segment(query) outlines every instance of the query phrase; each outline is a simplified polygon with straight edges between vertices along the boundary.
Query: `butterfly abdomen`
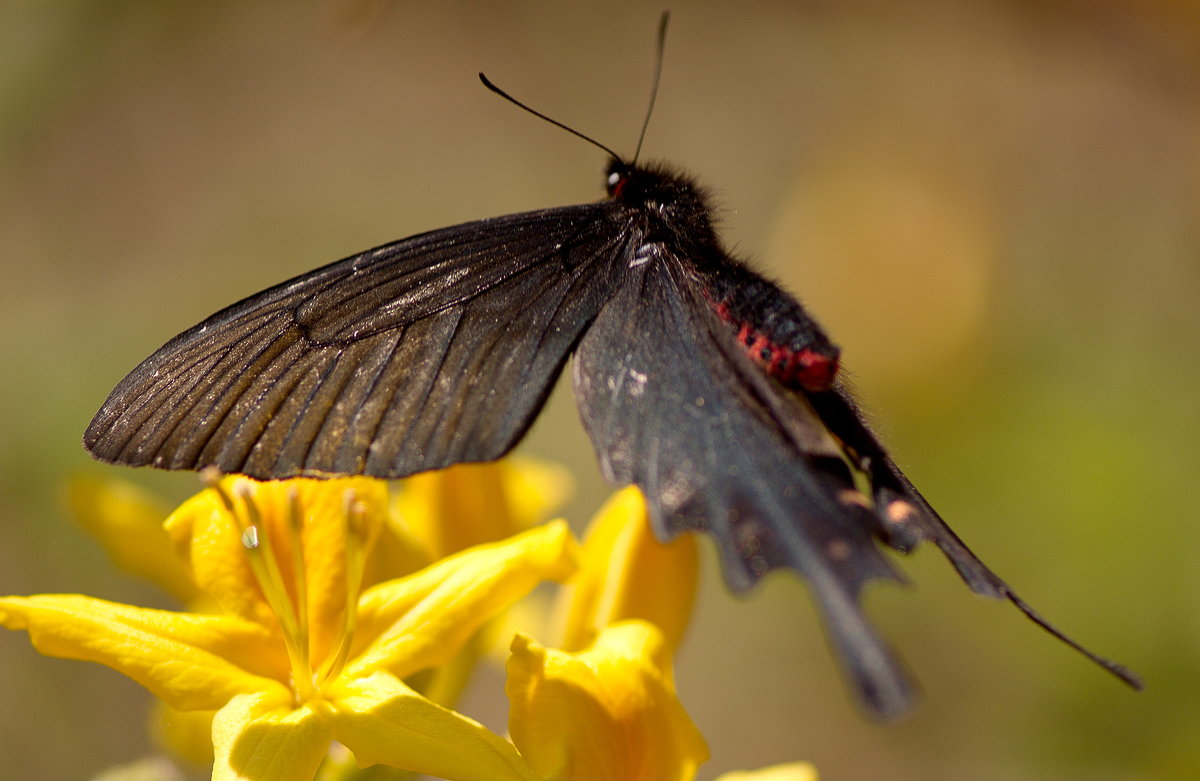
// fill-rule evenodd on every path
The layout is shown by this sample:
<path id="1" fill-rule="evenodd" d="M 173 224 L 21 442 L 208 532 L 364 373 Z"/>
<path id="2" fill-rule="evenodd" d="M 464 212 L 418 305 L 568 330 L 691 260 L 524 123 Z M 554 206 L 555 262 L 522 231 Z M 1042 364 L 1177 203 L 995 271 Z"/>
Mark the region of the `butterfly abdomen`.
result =
<path id="1" fill-rule="evenodd" d="M 756 329 L 748 322 L 738 323 L 732 319 L 728 307 L 718 306 L 718 315 L 738 328 L 738 341 L 745 349 L 749 357 L 771 375 L 788 387 L 816 391 L 829 389 L 835 379 L 838 367 L 838 355 L 829 356 L 809 347 L 796 348 L 773 341 L 770 336 Z"/>
<path id="2" fill-rule="evenodd" d="M 751 360 L 784 385 L 795 390 L 821 391 L 830 389 L 837 376 L 840 352 L 797 302 L 770 282 L 739 265 L 715 278 L 706 296 L 720 319 L 736 329 L 737 339 Z"/>

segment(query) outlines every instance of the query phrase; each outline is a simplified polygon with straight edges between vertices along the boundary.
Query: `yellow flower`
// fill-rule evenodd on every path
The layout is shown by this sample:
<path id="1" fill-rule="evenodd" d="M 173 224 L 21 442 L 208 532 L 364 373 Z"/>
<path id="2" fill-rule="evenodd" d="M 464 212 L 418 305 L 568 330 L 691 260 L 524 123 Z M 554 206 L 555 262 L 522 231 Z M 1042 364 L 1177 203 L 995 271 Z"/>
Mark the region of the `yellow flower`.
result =
<path id="1" fill-rule="evenodd" d="M 617 492 L 593 519 L 586 538 L 580 569 L 570 582 L 564 617 L 564 650 L 549 649 L 520 634 L 512 643 L 506 688 L 510 701 L 509 730 L 523 758 L 543 781 L 690 781 L 708 756 L 707 744 L 675 695 L 671 660 L 689 621 L 697 580 L 697 551 L 693 536 L 685 535 L 665 546 L 654 538 L 643 499 L 636 486 Z M 727 774 L 718 781 L 817 781 L 814 769 L 804 762 L 749 772 Z"/>
<path id="2" fill-rule="evenodd" d="M 543 580 L 565 578 L 574 569 L 574 546 L 564 523 L 551 523 L 508 540 L 467 550 L 413 574 L 360 591 L 364 561 L 385 520 L 387 497 L 383 484 L 363 479 L 262 483 L 230 477 L 179 507 L 166 526 L 191 563 L 195 580 L 225 611 L 218 615 L 199 615 L 131 607 L 73 594 L 0 598 L 0 621 L 12 629 L 25 629 L 41 653 L 103 663 L 133 678 L 178 710 L 213 710 L 214 779 L 311 779 L 334 739 L 354 752 L 361 765 L 379 763 L 453 779 L 533 779 L 511 744 L 466 717 L 430 702 L 402 682 L 406 676 L 449 660 L 480 624 Z"/>
<path id="3" fill-rule="evenodd" d="M 666 546 L 654 539 L 643 499 L 635 486 L 617 492 L 592 520 L 584 546 L 580 570 L 571 581 L 564 611 L 564 650 L 545 648 L 521 634 L 513 641 L 508 666 L 509 726 L 512 739 L 531 768 L 546 781 L 586 781 L 602 779 L 688 781 L 709 754 L 703 739 L 676 697 L 671 673 L 672 657 L 688 621 L 696 587 L 697 554 L 694 540 L 688 535 Z"/>
<path id="4" fill-rule="evenodd" d="M 544 648 L 521 634 L 513 641 L 506 688 L 510 702 L 509 728 L 512 739 L 531 769 L 546 781 L 691 781 L 698 766 L 708 758 L 707 745 L 676 697 L 667 668 L 669 656 L 663 634 L 649 622 L 633 620 L 606 627 L 591 646 L 577 653 Z"/>
<path id="5" fill-rule="evenodd" d="M 562 648 L 575 651 L 590 644 L 606 626 L 628 619 L 643 619 L 655 625 L 664 633 L 669 657 L 673 656 L 686 629 L 696 593 L 698 573 L 698 554 L 694 535 L 686 534 L 664 545 L 654 537 L 643 497 L 636 486 L 629 486 L 615 493 L 593 519 L 588 528 L 579 572 L 569 582 L 563 619 L 564 632 Z"/>
<path id="6" fill-rule="evenodd" d="M 473 545 L 503 539 L 544 520 L 568 493 L 571 479 L 564 468 L 534 459 L 514 457 L 491 463 L 462 465 L 423 474 L 390 485 L 389 512 L 365 562 L 363 587 L 413 572 L 442 557 Z M 102 543 L 113 562 L 126 571 L 147 579 L 175 597 L 192 612 L 213 612 L 212 600 L 194 583 L 185 528 L 174 535 L 182 539 L 178 548 L 162 524 L 169 510 L 154 496 L 129 482 L 83 474 L 70 479 L 65 496 L 73 517 Z M 499 638 L 497 622 L 492 621 L 473 637 L 452 660 L 408 679 L 408 683 L 434 702 L 452 707 L 469 681 L 481 657 L 495 650 L 506 655 L 511 633 Z M 150 725 L 157 742 L 194 765 L 212 761 L 211 711 L 179 712 L 158 701 Z"/>

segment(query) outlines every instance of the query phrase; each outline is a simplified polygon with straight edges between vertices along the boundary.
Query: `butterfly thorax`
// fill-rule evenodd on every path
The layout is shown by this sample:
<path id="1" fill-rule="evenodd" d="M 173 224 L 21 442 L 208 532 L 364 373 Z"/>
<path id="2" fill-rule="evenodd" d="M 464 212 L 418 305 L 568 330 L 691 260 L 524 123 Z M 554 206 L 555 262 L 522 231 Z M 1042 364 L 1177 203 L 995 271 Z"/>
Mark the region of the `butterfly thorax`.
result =
<path id="1" fill-rule="evenodd" d="M 717 315 L 735 331 L 738 341 L 751 359 L 772 376 L 790 388 L 815 391 L 828 390 L 837 376 L 839 351 L 794 298 L 732 258 L 723 249 L 713 227 L 709 202 L 705 192 L 688 177 L 662 165 L 633 166 L 614 159 L 608 167 L 607 189 L 612 200 L 637 211 L 646 243 L 657 243 L 687 254 L 688 265 L 701 278 L 704 296 Z"/>

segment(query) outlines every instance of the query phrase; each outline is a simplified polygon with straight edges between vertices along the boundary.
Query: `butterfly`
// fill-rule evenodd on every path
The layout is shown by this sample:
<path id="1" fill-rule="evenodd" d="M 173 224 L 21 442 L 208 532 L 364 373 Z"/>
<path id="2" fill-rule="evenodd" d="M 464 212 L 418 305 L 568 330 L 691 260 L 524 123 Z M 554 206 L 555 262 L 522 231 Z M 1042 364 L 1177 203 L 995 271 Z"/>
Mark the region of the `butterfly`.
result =
<path id="1" fill-rule="evenodd" d="M 480 220 L 402 239 L 310 271 L 231 305 L 170 340 L 119 382 L 85 431 L 85 448 L 104 462 L 171 469 L 217 469 L 263 479 L 354 474 L 397 478 L 458 463 L 496 460 L 516 446 L 535 419 L 570 356 L 579 412 L 607 480 L 640 487 L 659 538 L 700 530 L 716 540 L 727 585 L 744 592 L 773 568 L 791 568 L 806 578 L 837 654 L 868 713 L 885 720 L 907 712 L 915 699 L 911 676 L 865 616 L 859 594 L 869 580 L 902 580 L 882 548 L 908 552 L 925 540 L 941 549 L 973 592 L 1008 600 L 1048 631 L 1133 686 L 1141 685 L 1132 672 L 1081 647 L 1041 618 L 965 546 L 903 474 L 874 434 L 840 375 L 840 350 L 797 300 L 726 252 L 715 230 L 709 198 L 693 179 L 671 167 L 625 160 L 607 147 L 513 99 L 479 74 L 486 86 L 526 110 L 593 143 L 609 154 L 606 200 Z M 666 23 L 664 14 L 658 37 L 657 91 Z"/>

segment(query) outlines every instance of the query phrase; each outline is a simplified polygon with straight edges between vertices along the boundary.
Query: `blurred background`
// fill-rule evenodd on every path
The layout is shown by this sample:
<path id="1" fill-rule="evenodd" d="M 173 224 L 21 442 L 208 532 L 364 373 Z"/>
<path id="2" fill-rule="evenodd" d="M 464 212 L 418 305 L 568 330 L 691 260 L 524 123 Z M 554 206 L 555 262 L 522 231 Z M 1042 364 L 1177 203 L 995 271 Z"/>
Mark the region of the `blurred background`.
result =
<path id="1" fill-rule="evenodd" d="M 868 607 L 924 685 L 923 704 L 907 722 L 885 727 L 867 722 L 851 703 L 801 582 L 777 573 L 746 601 L 725 595 L 709 548 L 701 602 L 678 668 L 680 694 L 713 749 L 701 776 L 795 759 L 813 760 L 825 779 L 1179 779 L 1200 777 L 1200 579 L 1196 475 L 1200 420 L 1200 13 L 1190 0 L 916 0 L 909 2 L 675 2 L 661 92 L 642 156 L 669 159 L 706 181 L 719 201 L 727 244 L 798 294 L 842 344 L 847 367 L 898 461 L 958 533 L 1024 597 L 1071 636 L 1143 673 L 1148 689 L 1135 695 L 1002 604 L 973 596 L 933 548 L 900 561 L 916 587 L 870 589 Z M 630 155 L 648 98 L 658 8 L 644 3 L 414 2 L 173 3 L 6 0 L 0 17 L 0 593 L 77 592 L 165 607 L 163 597 L 119 574 L 62 509 L 62 482 L 77 471 L 136 480 L 175 502 L 197 489 L 196 477 L 94 465 L 78 445 L 86 422 L 122 375 L 172 335 L 232 301 L 296 273 L 401 236 L 470 219 L 601 198 L 603 155 L 481 89 L 477 70 L 545 112 Z M 156 751 L 144 730 L 149 695 L 102 667 L 38 657 L 22 633 L 0 634 L 0 752 L 7 777 L 71 779 Z M 607 493 L 564 384 L 521 451 L 569 464 L 580 486 L 567 514 L 581 525 Z M 467 706 L 501 729 L 499 677 L 483 677 Z"/>

